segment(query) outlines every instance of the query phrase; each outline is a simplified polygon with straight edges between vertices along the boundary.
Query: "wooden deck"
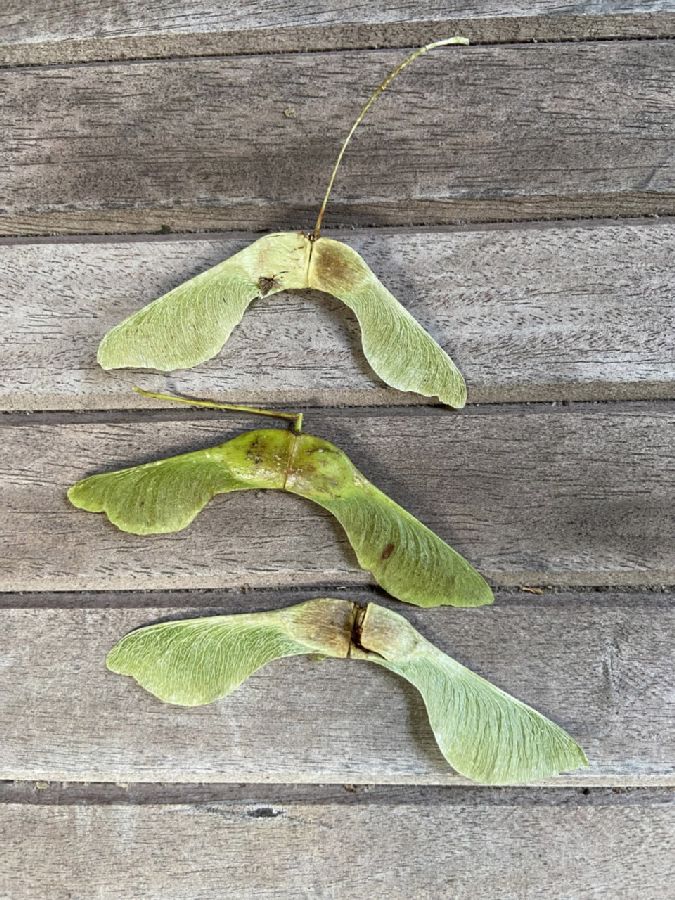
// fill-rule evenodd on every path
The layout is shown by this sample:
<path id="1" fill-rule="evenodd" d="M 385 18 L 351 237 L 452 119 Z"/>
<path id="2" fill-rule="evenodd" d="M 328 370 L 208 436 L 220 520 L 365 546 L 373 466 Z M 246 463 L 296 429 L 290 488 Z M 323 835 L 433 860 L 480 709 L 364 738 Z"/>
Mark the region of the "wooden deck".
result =
<path id="1" fill-rule="evenodd" d="M 0 479 L 0 899 L 405 898 L 480 900 L 675 898 L 675 740 L 674 692 L 675 478 L 675 151 L 675 1 L 625 2 L 283 2 L 7 0 L 0 9 Z M 330 594 L 391 604 L 441 648 L 567 727 L 589 753 L 590 768 L 529 787 L 486 790 L 454 775 L 437 750 L 418 695 L 382 669 L 296 659 L 266 667 L 224 702 L 193 710 L 168 707 L 103 668 L 106 651 L 125 631 L 158 618 L 271 608 Z M 341 444 L 369 477 L 471 559 L 496 588 L 493 608 L 422 611 L 387 600 L 360 568 L 329 516 L 296 498 L 269 493 L 218 498 L 185 533 L 139 540 L 68 507 L 64 489 L 83 475 L 227 439 L 253 420 L 162 406 L 130 392 L 133 385 L 304 409 L 307 429 Z M 471 48 L 439 51 L 417 62 L 374 109 L 348 151 L 326 219 L 326 232 L 349 242 L 456 360 L 467 377 L 470 405 L 456 413 L 388 389 L 371 374 L 360 349 L 355 319 L 329 297 L 309 292 L 258 301 L 217 360 L 172 376 L 98 369 L 94 355 L 102 333 L 132 311 L 271 228 L 311 228 L 338 144 L 373 85 L 412 47 L 458 31 L 472 38 Z"/>

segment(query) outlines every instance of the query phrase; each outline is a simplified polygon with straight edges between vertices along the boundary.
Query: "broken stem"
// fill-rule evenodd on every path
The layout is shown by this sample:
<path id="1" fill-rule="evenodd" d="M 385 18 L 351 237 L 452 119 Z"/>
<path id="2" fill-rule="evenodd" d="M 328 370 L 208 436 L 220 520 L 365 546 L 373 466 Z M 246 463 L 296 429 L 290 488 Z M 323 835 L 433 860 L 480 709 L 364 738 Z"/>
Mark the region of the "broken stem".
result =
<path id="1" fill-rule="evenodd" d="M 158 400 L 185 404 L 198 407 L 237 412 L 281 419 L 292 422 L 292 431 L 299 434 L 302 429 L 303 413 L 291 413 L 240 405 L 235 405 L 168 394 L 148 391 L 137 386 L 132 389 L 138 394 L 144 397 Z"/>
<path id="2" fill-rule="evenodd" d="M 355 131 L 366 115 L 369 109 L 397 76 L 417 58 L 436 48 L 451 45 L 469 45 L 469 39 L 459 36 L 454 36 L 431 43 L 417 49 L 392 70 L 373 92 L 361 110 L 345 139 L 339 152 L 331 174 L 326 192 L 311 236 L 314 241 L 319 238 L 323 219 L 337 173 L 346 149 Z"/>

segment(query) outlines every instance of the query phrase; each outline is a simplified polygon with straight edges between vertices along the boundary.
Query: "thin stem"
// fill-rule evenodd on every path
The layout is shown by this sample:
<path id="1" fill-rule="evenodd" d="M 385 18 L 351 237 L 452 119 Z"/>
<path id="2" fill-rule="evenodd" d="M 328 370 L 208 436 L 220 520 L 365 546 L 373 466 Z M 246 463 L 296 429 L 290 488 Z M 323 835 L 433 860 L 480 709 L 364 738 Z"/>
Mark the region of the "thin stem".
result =
<path id="1" fill-rule="evenodd" d="M 346 149 L 355 131 L 366 115 L 369 109 L 399 74 L 417 58 L 436 48 L 451 45 L 469 45 L 469 39 L 459 36 L 455 36 L 428 44 L 414 51 L 390 72 L 374 91 L 366 102 L 346 137 L 339 152 L 331 174 L 327 188 L 311 238 L 315 240 L 319 238 L 324 215 L 336 177 L 339 168 Z"/>
<path id="2" fill-rule="evenodd" d="M 290 413 L 248 406 L 227 404 L 208 400 L 204 400 L 163 393 L 152 392 L 135 386 L 133 390 L 138 394 L 147 398 L 177 403 L 181 403 L 198 407 L 216 409 L 282 419 L 292 423 L 292 430 L 298 434 L 302 431 L 303 413 Z"/>

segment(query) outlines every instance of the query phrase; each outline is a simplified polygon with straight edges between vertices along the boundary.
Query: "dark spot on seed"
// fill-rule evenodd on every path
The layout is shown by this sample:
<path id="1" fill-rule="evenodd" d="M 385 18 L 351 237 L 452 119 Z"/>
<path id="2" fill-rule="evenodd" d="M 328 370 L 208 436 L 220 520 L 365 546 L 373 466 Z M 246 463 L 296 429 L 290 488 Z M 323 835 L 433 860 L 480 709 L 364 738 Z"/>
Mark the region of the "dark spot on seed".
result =
<path id="1" fill-rule="evenodd" d="M 317 272 L 321 280 L 329 284 L 340 284 L 348 280 L 350 273 L 350 269 L 343 256 L 334 246 L 329 244 L 320 246 L 317 261 Z"/>
<path id="2" fill-rule="evenodd" d="M 389 543 L 383 550 L 381 554 L 381 560 L 387 560 L 391 556 L 395 549 L 395 544 Z"/>
<path id="3" fill-rule="evenodd" d="M 257 283 L 261 296 L 264 297 L 274 289 L 279 287 L 279 283 L 274 276 L 270 277 L 264 277 L 264 276 L 259 279 Z"/>
<path id="4" fill-rule="evenodd" d="M 264 442 L 259 435 L 250 444 L 246 452 L 247 457 L 257 464 L 262 463 L 265 450 Z"/>

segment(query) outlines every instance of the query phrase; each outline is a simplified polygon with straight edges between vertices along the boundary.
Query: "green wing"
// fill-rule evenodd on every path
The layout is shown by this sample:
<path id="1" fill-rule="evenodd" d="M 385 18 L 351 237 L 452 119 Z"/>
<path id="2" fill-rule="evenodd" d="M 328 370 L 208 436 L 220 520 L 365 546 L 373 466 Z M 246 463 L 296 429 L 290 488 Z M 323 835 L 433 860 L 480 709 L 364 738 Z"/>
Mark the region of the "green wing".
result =
<path id="1" fill-rule="evenodd" d="M 340 600 L 319 599 L 305 602 L 284 610 L 264 613 L 209 617 L 163 623 L 139 629 L 125 636 L 108 654 L 107 665 L 112 672 L 132 677 L 145 689 L 164 702 L 187 706 L 207 704 L 230 693 L 259 668 L 276 659 L 304 654 L 321 654 L 325 656 L 347 657 L 354 604 Z"/>
<path id="2" fill-rule="evenodd" d="M 398 599 L 421 606 L 476 606 L 493 602 L 492 592 L 482 576 L 461 556 L 415 518 L 367 481 L 339 448 L 319 438 L 275 429 L 249 431 L 222 445 L 110 473 L 92 476 L 72 486 L 67 495 L 74 506 L 92 512 L 104 512 L 119 529 L 140 535 L 178 531 L 188 526 L 201 509 L 218 493 L 255 488 L 282 489 L 309 498 L 330 512 L 341 523 L 362 567 L 372 573 L 381 586 Z"/>
<path id="3" fill-rule="evenodd" d="M 213 454 L 217 447 L 114 472 L 95 475 L 78 482 L 69 489 L 68 498 L 75 507 L 91 512 L 104 512 L 110 521 L 121 530 L 140 535 L 175 532 L 186 528 L 201 510 L 216 494 L 239 489 L 243 487 Z"/>
<path id="4" fill-rule="evenodd" d="M 444 605 L 467 607 L 484 605 L 493 602 L 492 591 L 481 575 L 459 554 L 413 516 L 370 483 L 354 466 L 346 455 L 336 446 L 313 436 L 305 435 L 300 439 L 286 483 L 288 490 L 312 500 L 330 512 L 342 526 L 356 554 L 360 566 L 370 572 L 382 587 L 399 600 L 424 607 Z"/>
<path id="5" fill-rule="evenodd" d="M 534 781 L 589 764 L 584 752 L 565 731 L 536 711 L 507 694 L 447 656 L 426 640 L 403 617 L 371 603 L 362 624 L 361 643 L 368 659 L 398 674 L 416 687 L 424 699 L 432 729 L 441 752 L 458 773 L 481 783 L 502 785 Z"/>
<path id="6" fill-rule="evenodd" d="M 215 356 L 226 342 L 234 328 L 241 320 L 250 302 L 261 294 L 257 285 L 248 278 L 237 263 L 236 256 L 184 283 L 125 320 L 114 328 L 103 338 L 98 351 L 98 362 L 106 370 L 126 367 L 149 368 L 168 371 L 193 367 Z"/>
<path id="7" fill-rule="evenodd" d="M 262 429 L 244 433 L 221 445 L 113 472 L 91 476 L 73 485 L 68 492 L 68 498 L 74 506 L 90 512 L 104 512 L 112 523 L 125 532 L 142 535 L 174 532 L 184 529 L 216 494 L 261 487 L 279 488 L 283 485 L 284 470 L 290 433 L 275 429 Z"/>
<path id="8" fill-rule="evenodd" d="M 367 483 L 354 486 L 345 498 L 318 501 L 335 516 L 342 526 L 356 554 L 360 566 L 373 574 L 378 583 L 393 596 L 406 602 L 424 607 L 444 605 L 471 607 L 493 603 L 493 593 L 484 578 L 458 553 L 409 513 L 372 485 Z"/>
<path id="9" fill-rule="evenodd" d="M 311 257 L 309 286 L 331 294 L 341 300 L 355 313 L 361 329 L 364 354 L 374 371 L 389 385 L 402 391 L 412 391 L 422 395 L 438 397 L 442 403 L 458 408 L 465 406 L 467 392 L 463 377 L 448 355 L 381 283 L 356 251 L 341 242 L 322 238 L 315 243 Z"/>
<path id="10" fill-rule="evenodd" d="M 242 318 L 252 300 L 294 286 L 305 278 L 306 239 L 300 234 L 284 233 L 266 236 L 228 259 L 184 283 L 139 311 L 114 328 L 103 338 L 98 351 L 98 362 L 105 369 L 129 367 L 150 368 L 166 371 L 193 367 L 215 356 L 220 350 Z"/>

